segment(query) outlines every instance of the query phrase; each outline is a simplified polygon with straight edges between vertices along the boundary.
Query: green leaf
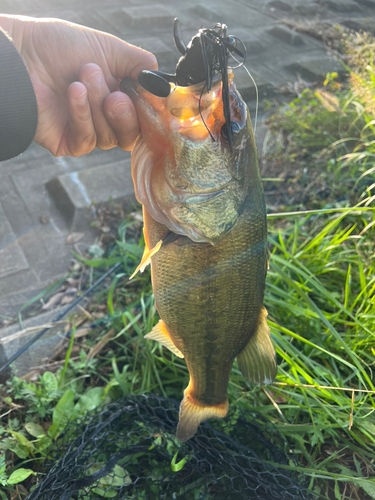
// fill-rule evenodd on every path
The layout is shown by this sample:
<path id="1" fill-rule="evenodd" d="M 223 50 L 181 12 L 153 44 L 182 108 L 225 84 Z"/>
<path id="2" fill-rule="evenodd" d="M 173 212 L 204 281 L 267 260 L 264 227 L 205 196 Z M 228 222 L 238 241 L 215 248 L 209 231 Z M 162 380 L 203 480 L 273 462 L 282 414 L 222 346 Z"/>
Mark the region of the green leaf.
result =
<path id="1" fill-rule="evenodd" d="M 374 482 L 370 480 L 364 480 L 359 482 L 353 481 L 354 483 L 355 484 L 361 487 L 371 498 L 375 499 L 375 482 Z"/>
<path id="2" fill-rule="evenodd" d="M 33 436 L 34 437 L 45 436 L 45 432 L 41 425 L 37 424 L 33 422 L 29 422 L 25 424 L 25 428 L 29 434 Z"/>
<path id="3" fill-rule="evenodd" d="M 356 424 L 360 427 L 361 427 L 371 434 L 375 436 L 375 424 L 369 421 L 368 417 L 367 419 L 358 419 L 356 420 Z"/>
<path id="4" fill-rule="evenodd" d="M 63 430 L 72 416 L 74 408 L 74 392 L 70 389 L 68 389 L 61 398 L 57 404 L 53 411 L 53 422 L 48 430 L 48 434 L 52 439 L 56 439 L 57 437 Z"/>
<path id="5" fill-rule="evenodd" d="M 75 417 L 81 416 L 86 414 L 86 413 L 95 409 L 102 403 L 104 396 L 106 390 L 102 387 L 96 387 L 90 389 L 84 394 L 80 398 L 76 404 L 74 408 L 74 413 Z"/>
<path id="6" fill-rule="evenodd" d="M 131 484 L 132 481 L 129 475 L 125 469 L 117 464 L 116 464 L 112 472 L 106 476 L 100 479 L 98 487 L 92 489 L 92 493 L 93 492 L 105 498 L 113 498 L 117 496 L 117 491 L 113 489 L 126 485 Z M 87 473 L 91 475 L 95 473 L 104 465 L 100 464 L 96 464 L 88 469 Z"/>
<path id="7" fill-rule="evenodd" d="M 97 494 L 105 498 L 113 498 L 117 496 L 117 492 L 115 490 L 111 489 L 110 489 L 106 491 L 105 490 L 98 487 L 92 489 L 92 492 Z"/>
<path id="8" fill-rule="evenodd" d="M 52 439 L 49 437 L 45 435 L 41 436 L 39 436 L 36 443 L 35 444 L 35 448 L 40 452 L 42 452 L 46 449 L 50 447 L 52 443 Z"/>
<path id="9" fill-rule="evenodd" d="M 2 454 L 2 456 L 0 456 L 0 474 L 2 474 L 5 470 L 6 466 L 5 461 L 5 454 Z"/>
<path id="10" fill-rule="evenodd" d="M 4 453 L 1 457 L 0 455 L 0 484 L 4 486 L 5 486 L 7 482 L 6 467 L 5 459 L 5 455 Z"/>
<path id="11" fill-rule="evenodd" d="M 19 458 L 23 459 L 28 457 L 30 453 L 34 448 L 33 443 L 28 440 L 24 435 L 18 432 L 14 431 L 9 431 L 17 440 L 17 442 L 11 441 L 8 446 L 8 449 L 14 452 Z"/>
<path id="12" fill-rule="evenodd" d="M 177 451 L 173 457 L 171 463 L 171 468 L 172 472 L 177 472 L 181 470 L 188 460 L 188 459 L 189 458 L 185 457 L 177 463 L 176 462 L 178 451 Z"/>
<path id="13" fill-rule="evenodd" d="M 7 450 L 8 449 L 16 454 L 19 458 L 24 459 L 28 457 L 30 453 L 30 448 L 26 446 L 21 445 L 19 442 L 14 442 L 14 444 L 10 444 L 7 446 Z"/>
<path id="14" fill-rule="evenodd" d="M 47 371 L 45 371 L 42 377 L 46 388 L 48 392 L 52 392 L 57 390 L 58 388 L 58 382 L 56 377 L 54 373 Z"/>
<path id="15" fill-rule="evenodd" d="M 14 431 L 9 431 L 19 442 L 20 444 L 29 448 L 33 448 L 33 444 L 22 434 L 18 432 Z"/>
<path id="16" fill-rule="evenodd" d="M 335 495 L 335 497 L 337 500 L 341 500 L 341 495 L 338 481 L 335 481 L 334 491 Z"/>
<path id="17" fill-rule="evenodd" d="M 31 475 L 35 475 L 35 472 L 30 469 L 28 469 L 20 468 L 13 472 L 9 478 L 7 482 L 9 483 L 7 484 L 17 484 L 23 481 L 29 477 Z"/>

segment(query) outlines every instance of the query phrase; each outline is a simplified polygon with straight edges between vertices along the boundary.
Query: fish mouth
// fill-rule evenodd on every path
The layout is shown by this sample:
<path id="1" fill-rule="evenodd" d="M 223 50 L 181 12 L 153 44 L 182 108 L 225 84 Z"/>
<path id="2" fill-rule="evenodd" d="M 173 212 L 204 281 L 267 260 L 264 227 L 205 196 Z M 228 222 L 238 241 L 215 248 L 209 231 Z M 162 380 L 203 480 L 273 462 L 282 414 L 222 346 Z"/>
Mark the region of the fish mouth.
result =
<path id="1" fill-rule="evenodd" d="M 209 243 L 214 246 L 229 232 L 236 222 L 249 189 L 249 179 L 246 168 L 249 157 L 249 118 L 246 106 L 237 92 L 232 80 L 229 87 L 233 111 L 232 123 L 237 123 L 233 136 L 232 153 L 228 149 L 226 141 L 221 132 L 225 120 L 221 102 L 221 81 L 215 82 L 210 93 L 202 93 L 203 86 L 175 87 L 168 97 L 164 98 L 155 96 L 130 79 L 124 79 L 120 85 L 121 90 L 126 92 L 132 100 L 137 111 L 141 132 L 132 151 L 132 173 L 137 200 L 143 205 L 152 218 L 176 234 L 185 236 L 197 243 Z"/>

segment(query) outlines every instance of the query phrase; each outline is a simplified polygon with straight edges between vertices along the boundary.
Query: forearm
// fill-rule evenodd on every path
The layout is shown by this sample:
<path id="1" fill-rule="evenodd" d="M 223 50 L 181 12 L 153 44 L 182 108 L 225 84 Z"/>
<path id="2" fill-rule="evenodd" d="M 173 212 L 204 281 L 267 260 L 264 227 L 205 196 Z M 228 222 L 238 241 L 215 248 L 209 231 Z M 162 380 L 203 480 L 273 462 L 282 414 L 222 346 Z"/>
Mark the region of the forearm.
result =
<path id="1" fill-rule="evenodd" d="M 29 145 L 34 137 L 37 124 L 37 107 L 35 95 L 27 70 L 19 53 L 17 45 L 22 43 L 22 36 L 16 27 L 12 16 L 0 16 L 0 26 L 4 31 L 0 31 L 0 155 L 0 161 L 14 157 L 23 152 Z M 17 35 L 17 44 L 13 43 L 9 37 Z"/>

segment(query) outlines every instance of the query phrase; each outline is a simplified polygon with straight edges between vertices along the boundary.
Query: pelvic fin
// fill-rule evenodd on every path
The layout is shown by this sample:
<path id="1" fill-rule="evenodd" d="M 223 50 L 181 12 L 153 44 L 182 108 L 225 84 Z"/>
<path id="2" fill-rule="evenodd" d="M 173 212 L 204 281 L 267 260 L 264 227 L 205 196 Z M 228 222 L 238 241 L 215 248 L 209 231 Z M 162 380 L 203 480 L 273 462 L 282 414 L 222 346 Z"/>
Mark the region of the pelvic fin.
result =
<path id="1" fill-rule="evenodd" d="M 140 263 L 129 279 L 130 281 L 139 271 L 143 272 L 147 266 L 151 263 L 151 257 L 157 253 L 159 251 L 161 246 L 164 240 L 160 240 L 151 251 L 149 249 L 146 243 L 142 259 Z"/>

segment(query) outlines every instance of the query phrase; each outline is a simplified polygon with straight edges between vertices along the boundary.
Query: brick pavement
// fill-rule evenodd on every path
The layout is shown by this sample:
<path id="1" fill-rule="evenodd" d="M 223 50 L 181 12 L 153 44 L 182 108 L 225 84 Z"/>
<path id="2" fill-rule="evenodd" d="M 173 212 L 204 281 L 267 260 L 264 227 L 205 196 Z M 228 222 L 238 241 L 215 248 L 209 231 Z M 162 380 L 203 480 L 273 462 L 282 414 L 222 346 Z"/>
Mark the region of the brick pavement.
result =
<path id="1" fill-rule="evenodd" d="M 279 22 L 283 18 L 310 21 L 318 18 L 334 23 L 342 23 L 354 29 L 364 28 L 375 33 L 375 0 L 210 0 L 204 1 L 156 0 L 0 0 L 0 11 L 42 17 L 57 17 L 105 31 L 154 52 L 158 59 L 160 70 L 173 71 L 179 55 L 173 44 L 171 33 L 173 17 L 179 17 L 185 42 L 189 41 L 200 26 L 209 26 L 216 22 L 223 22 L 228 25 L 230 33 L 237 35 L 246 45 L 248 51 L 247 66 L 258 84 L 261 98 L 271 96 L 276 86 L 295 80 L 298 74 L 310 81 L 322 79 L 327 71 L 341 70 L 341 66 L 326 54 L 322 44 L 315 39 L 294 32 Z M 119 185 L 116 194 L 117 200 L 132 194 L 129 184 L 129 154 L 117 149 L 105 152 L 97 150 L 82 158 L 55 158 L 40 147 L 33 145 L 20 157 L 0 164 L 0 314 L 13 317 L 21 305 L 64 274 L 69 264 L 72 247 L 65 244 L 66 236 L 77 227 L 87 233 L 79 245 L 88 245 L 94 241 L 84 216 L 86 202 L 104 202 L 109 193 L 109 186 L 104 188 L 101 180 L 106 169 L 119 177 Z M 240 91 L 248 102 L 250 109 L 254 109 L 255 87 L 242 69 L 234 76 Z M 61 200 L 61 195 L 70 200 L 69 211 Z M 64 190 L 60 194 L 51 185 Z"/>

